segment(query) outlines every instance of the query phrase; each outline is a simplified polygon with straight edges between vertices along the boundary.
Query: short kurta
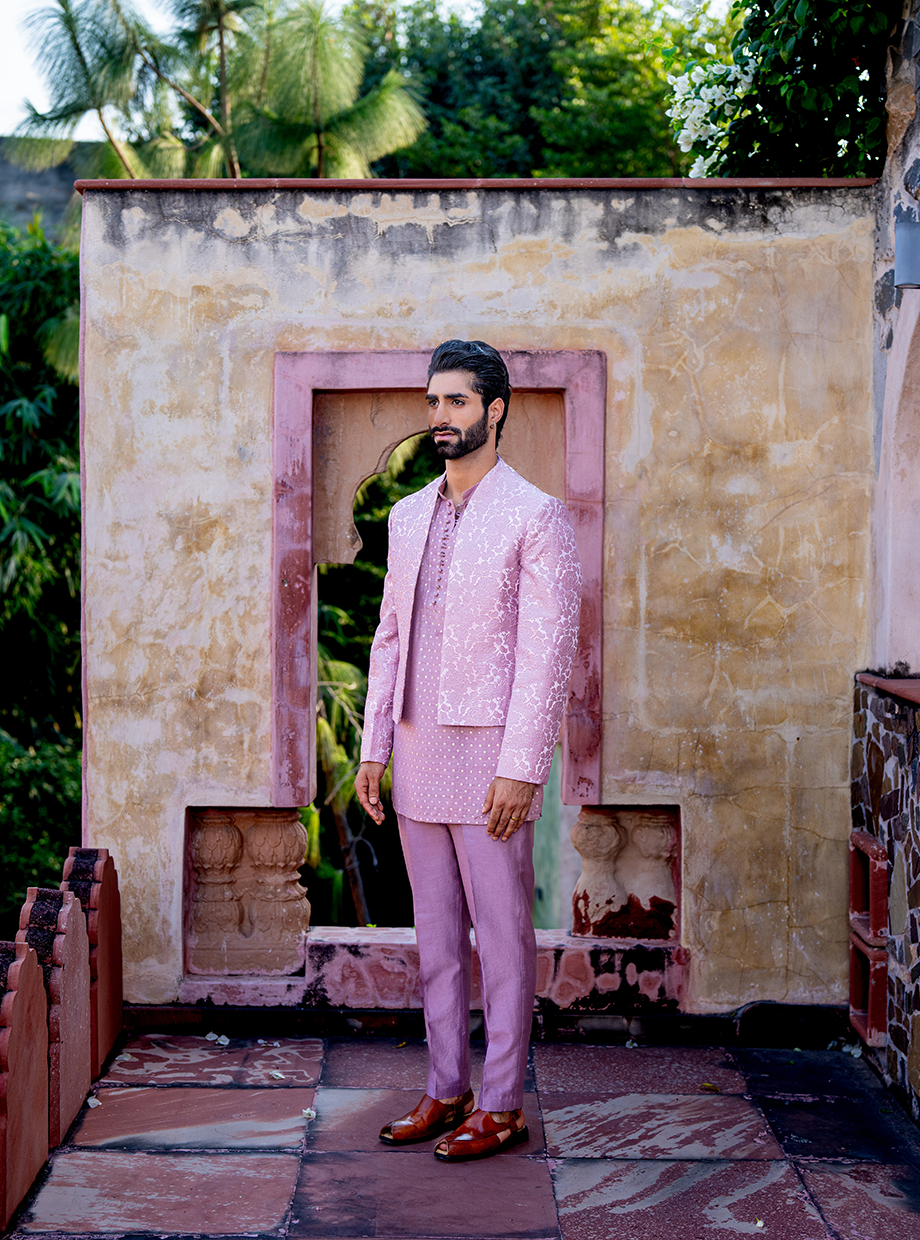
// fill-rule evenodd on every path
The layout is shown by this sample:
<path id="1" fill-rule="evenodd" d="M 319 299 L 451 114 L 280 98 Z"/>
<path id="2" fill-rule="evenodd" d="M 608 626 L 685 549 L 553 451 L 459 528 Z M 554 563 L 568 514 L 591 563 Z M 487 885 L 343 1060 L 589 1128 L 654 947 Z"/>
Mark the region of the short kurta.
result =
<path id="1" fill-rule="evenodd" d="M 442 725 L 438 723 L 438 699 L 447 586 L 456 530 L 475 487 L 464 492 L 458 509 L 441 493 L 434 511 L 416 585 L 408 653 L 402 718 L 395 728 L 393 747 L 393 804 L 397 812 L 418 822 L 454 824 L 487 824 L 489 815 L 482 812 L 485 796 L 497 770 L 504 733 L 504 727 Z M 543 789 L 536 787 L 528 819 L 537 819 L 541 814 Z"/>

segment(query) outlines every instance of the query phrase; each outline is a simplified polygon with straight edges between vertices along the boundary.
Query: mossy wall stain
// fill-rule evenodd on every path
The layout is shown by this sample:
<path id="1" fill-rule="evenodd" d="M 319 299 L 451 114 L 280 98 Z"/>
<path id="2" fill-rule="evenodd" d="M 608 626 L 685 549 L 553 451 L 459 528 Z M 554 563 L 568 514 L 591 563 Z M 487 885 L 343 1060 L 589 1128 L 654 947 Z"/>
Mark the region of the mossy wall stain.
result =
<path id="1" fill-rule="evenodd" d="M 850 705 L 853 672 L 865 664 L 869 587 L 867 519 L 873 483 L 871 394 L 872 199 L 870 189 L 715 189 L 692 190 L 192 191 L 87 191 L 84 220 L 87 705 L 87 839 L 116 853 L 126 907 L 128 996 L 147 1003 L 174 1000 L 182 972 L 182 879 L 185 806 L 269 804 L 272 363 L 275 351 L 427 348 L 450 336 L 479 337 L 505 349 L 601 349 L 608 358 L 603 766 L 605 803 L 678 803 L 684 828 L 683 933 L 691 960 L 682 1006 L 695 1011 L 727 1010 L 757 999 L 837 1003 L 844 998 Z"/>

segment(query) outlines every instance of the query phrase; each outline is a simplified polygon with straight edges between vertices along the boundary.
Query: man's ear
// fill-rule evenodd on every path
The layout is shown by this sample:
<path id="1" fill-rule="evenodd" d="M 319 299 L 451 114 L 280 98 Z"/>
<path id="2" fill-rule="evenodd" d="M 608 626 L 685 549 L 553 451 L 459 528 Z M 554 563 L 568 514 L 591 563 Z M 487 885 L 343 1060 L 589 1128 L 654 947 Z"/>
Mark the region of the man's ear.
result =
<path id="1" fill-rule="evenodd" d="M 492 424 L 496 424 L 500 421 L 504 411 L 504 402 L 502 398 L 495 398 L 488 408 L 489 419 Z"/>

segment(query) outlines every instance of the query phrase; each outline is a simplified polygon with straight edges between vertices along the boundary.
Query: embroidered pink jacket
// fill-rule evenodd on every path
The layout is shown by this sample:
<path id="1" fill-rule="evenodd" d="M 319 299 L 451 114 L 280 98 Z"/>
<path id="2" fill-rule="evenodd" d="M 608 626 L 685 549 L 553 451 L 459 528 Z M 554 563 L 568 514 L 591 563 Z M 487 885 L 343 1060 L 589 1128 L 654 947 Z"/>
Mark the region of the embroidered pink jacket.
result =
<path id="1" fill-rule="evenodd" d="M 526 481 L 500 459 L 480 482 L 459 523 L 448 580 L 439 690 L 438 724 L 468 726 L 505 726 L 497 775 L 540 784 L 547 781 L 565 705 L 576 647 L 581 593 L 581 575 L 571 521 L 563 504 Z M 361 760 L 389 762 L 395 724 L 401 718 L 409 637 L 417 578 L 441 479 L 394 504 L 389 521 L 389 559 L 379 623 L 371 651 Z"/>

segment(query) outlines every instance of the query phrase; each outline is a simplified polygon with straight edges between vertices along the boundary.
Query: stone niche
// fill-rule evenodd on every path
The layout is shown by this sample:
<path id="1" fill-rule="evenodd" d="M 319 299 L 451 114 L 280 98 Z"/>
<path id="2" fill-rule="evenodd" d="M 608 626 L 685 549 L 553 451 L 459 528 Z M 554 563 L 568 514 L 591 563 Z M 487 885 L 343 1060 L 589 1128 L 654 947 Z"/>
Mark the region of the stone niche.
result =
<path id="1" fill-rule="evenodd" d="M 204 808 L 187 811 L 186 966 L 188 973 L 211 975 L 258 974 L 264 976 L 282 976 L 304 971 L 305 940 L 310 918 L 310 905 L 298 880 L 308 838 L 296 810 Z"/>
<path id="2" fill-rule="evenodd" d="M 573 895 L 573 936 L 678 942 L 680 937 L 680 876 L 681 846 L 680 813 L 677 806 L 585 806 L 570 831 L 572 843 L 582 858 L 582 870 Z"/>

